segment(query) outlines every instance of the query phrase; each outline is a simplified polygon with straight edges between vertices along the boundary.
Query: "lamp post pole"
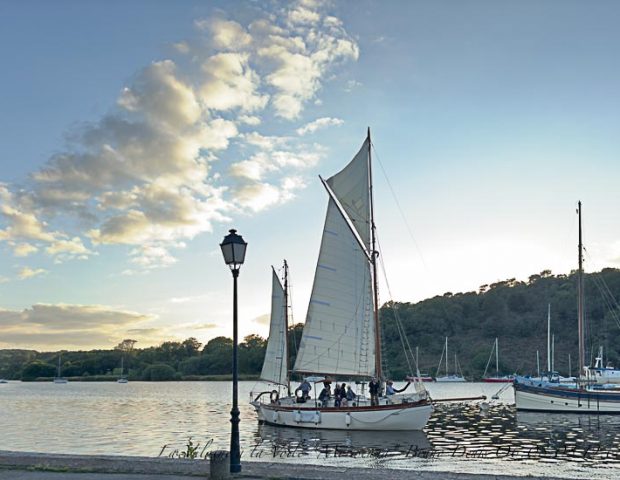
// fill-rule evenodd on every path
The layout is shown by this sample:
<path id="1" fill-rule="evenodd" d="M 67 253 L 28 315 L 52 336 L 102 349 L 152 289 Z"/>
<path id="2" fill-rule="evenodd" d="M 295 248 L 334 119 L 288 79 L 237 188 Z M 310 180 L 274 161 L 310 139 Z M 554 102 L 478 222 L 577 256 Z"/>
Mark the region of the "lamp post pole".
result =
<path id="1" fill-rule="evenodd" d="M 241 460 L 239 431 L 240 413 L 238 407 L 238 309 L 237 280 L 239 275 L 240 267 L 244 261 L 247 244 L 240 235 L 238 235 L 234 229 L 231 229 L 220 245 L 225 262 L 229 267 L 232 273 L 233 279 L 233 347 L 232 370 L 232 380 L 233 384 L 231 418 L 230 459 L 230 473 L 237 473 L 241 472 Z"/>
<path id="2" fill-rule="evenodd" d="M 232 269 L 233 281 L 233 347 L 232 380 L 233 384 L 231 418 L 230 468 L 230 473 L 236 473 L 241 472 L 240 449 L 239 426 L 240 418 L 239 420 L 240 413 L 238 407 L 238 321 L 237 298 L 237 279 L 239 275 L 239 268 Z"/>

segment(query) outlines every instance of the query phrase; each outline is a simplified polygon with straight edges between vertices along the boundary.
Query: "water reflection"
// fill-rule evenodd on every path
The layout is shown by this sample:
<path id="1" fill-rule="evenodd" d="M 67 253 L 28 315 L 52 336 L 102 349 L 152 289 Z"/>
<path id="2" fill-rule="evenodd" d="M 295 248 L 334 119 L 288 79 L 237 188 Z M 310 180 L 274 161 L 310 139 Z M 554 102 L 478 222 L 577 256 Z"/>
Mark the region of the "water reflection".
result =
<path id="1" fill-rule="evenodd" d="M 326 456 L 357 456 L 377 454 L 387 456 L 408 451 L 429 450 L 432 446 L 425 433 L 421 431 L 403 432 L 376 431 L 372 432 L 364 431 L 314 430 L 297 428 L 277 427 L 266 425 L 260 425 L 255 438 L 257 447 L 263 450 L 273 452 L 294 452 L 306 455 L 318 452 Z"/>

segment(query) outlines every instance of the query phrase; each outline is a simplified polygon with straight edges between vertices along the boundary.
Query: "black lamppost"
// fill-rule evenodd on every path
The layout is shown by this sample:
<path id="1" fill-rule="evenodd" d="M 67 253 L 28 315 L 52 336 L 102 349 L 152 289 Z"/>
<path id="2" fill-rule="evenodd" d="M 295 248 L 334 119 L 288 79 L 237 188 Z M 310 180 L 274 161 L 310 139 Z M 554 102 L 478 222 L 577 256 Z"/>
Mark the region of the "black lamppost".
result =
<path id="1" fill-rule="evenodd" d="M 237 279 L 239 275 L 239 270 L 244 261 L 247 244 L 240 235 L 237 234 L 235 229 L 231 229 L 220 245 L 225 262 L 230 267 L 233 277 L 233 358 L 232 371 L 233 391 L 231 417 L 230 467 L 230 473 L 237 473 L 241 471 L 239 427 L 238 390 L 238 331 L 237 326 L 238 322 L 237 313 Z"/>

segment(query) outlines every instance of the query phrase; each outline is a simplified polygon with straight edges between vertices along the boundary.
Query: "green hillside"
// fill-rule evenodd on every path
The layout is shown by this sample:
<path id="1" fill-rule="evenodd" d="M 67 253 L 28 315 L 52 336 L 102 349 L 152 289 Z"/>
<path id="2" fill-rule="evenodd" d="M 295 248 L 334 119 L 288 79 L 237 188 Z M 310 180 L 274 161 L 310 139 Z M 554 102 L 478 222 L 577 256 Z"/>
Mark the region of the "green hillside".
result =
<path id="1" fill-rule="evenodd" d="M 546 363 L 547 304 L 551 303 L 552 331 L 555 335 L 555 369 L 568 375 L 568 354 L 572 357 L 572 373 L 576 374 L 577 356 L 577 313 L 576 274 L 554 276 L 547 270 L 522 283 L 512 279 L 480 287 L 479 292 L 449 293 L 416 303 L 392 303 L 384 305 L 380 311 L 385 372 L 398 381 L 409 373 L 395 319 L 399 317 L 412 350 L 418 345 L 421 371 L 435 375 L 446 337 L 449 337 L 450 352 L 449 361 L 452 369 L 456 352 L 463 372 L 469 379 L 481 378 L 495 338 L 499 338 L 501 372 L 527 374 L 536 372 L 536 350 L 540 351 L 542 368 Z M 108 350 L 62 352 L 62 376 L 85 380 L 114 380 L 119 376 L 121 356 L 132 380 L 206 379 L 229 374 L 231 369 L 232 339 L 217 337 L 203 346 L 193 337 L 182 342 L 168 341 L 158 346 L 140 349 L 129 339 Z M 620 364 L 620 309 L 615 299 L 620 299 L 620 270 L 608 268 L 596 273 L 585 275 L 587 358 L 591 358 L 601 344 L 607 357 L 616 364 Z M 58 352 L 38 352 L 31 350 L 0 350 L 0 378 L 33 380 L 55 376 Z M 239 372 L 249 378 L 255 378 L 261 371 L 266 341 L 257 335 L 249 335 L 239 346 Z M 290 352 L 292 366 L 303 325 L 297 324 L 292 329 Z"/>
<path id="2" fill-rule="evenodd" d="M 396 327 L 395 312 L 399 316 L 412 348 L 419 345 L 419 361 L 421 370 L 435 375 L 446 337 L 449 336 L 450 364 L 454 364 L 453 353 L 457 353 L 463 372 L 467 377 L 480 377 L 484 370 L 495 338 L 499 337 L 500 369 L 505 373 L 529 374 L 536 372 L 536 350 L 540 351 L 541 369 L 546 362 L 547 322 L 547 305 L 551 304 L 551 329 L 555 336 L 555 369 L 564 374 L 568 374 L 568 355 L 571 354 L 572 374 L 576 373 L 578 351 L 577 324 L 577 274 L 553 276 L 548 270 L 531 276 L 527 282 L 519 282 L 512 279 L 480 287 L 479 291 L 455 294 L 449 293 L 416 303 L 396 303 L 383 306 L 381 310 L 384 349 L 388 372 L 397 379 L 404 374 L 406 363 Z M 596 273 L 585 275 L 586 353 L 587 358 L 596 353 L 600 344 L 604 347 L 605 355 L 618 364 L 620 359 L 620 332 L 619 323 L 620 309 L 615 299 L 620 299 L 620 270 L 608 268 Z"/>

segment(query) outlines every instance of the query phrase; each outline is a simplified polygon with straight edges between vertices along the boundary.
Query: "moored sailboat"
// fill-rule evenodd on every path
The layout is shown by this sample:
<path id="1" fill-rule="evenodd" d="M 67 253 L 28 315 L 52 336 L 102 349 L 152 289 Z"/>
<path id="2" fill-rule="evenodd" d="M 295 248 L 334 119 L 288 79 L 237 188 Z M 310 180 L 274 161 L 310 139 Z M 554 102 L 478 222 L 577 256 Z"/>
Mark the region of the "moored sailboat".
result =
<path id="1" fill-rule="evenodd" d="M 454 361 L 455 369 L 453 374 L 449 374 L 448 357 L 448 337 L 445 337 L 445 343 L 439 363 L 435 379 L 436 382 L 466 382 L 465 378 L 459 374 L 458 369 L 458 363 L 456 353 L 454 356 Z M 445 376 L 439 376 L 439 372 L 441 368 L 442 362 L 445 354 Z"/>
<path id="2" fill-rule="evenodd" d="M 484 372 L 482 377 L 482 381 L 486 383 L 509 383 L 513 381 L 514 377 L 509 375 L 500 375 L 499 370 L 498 338 L 496 337 L 491 353 Z M 495 359 L 496 367 L 494 375 L 487 376 L 487 371 L 490 364 L 493 353 L 495 353 Z"/>
<path id="3" fill-rule="evenodd" d="M 327 383 L 333 378 L 363 381 L 376 377 L 382 384 L 385 379 L 382 370 L 377 285 L 377 256 L 372 191 L 370 131 L 359 152 L 343 170 L 326 180 L 321 179 L 329 198 L 325 223 L 306 320 L 293 372 L 312 377 L 310 381 Z M 349 404 L 339 403 L 335 398 L 309 399 L 288 396 L 281 399 L 275 393 L 266 401 L 264 396 L 253 401 L 260 420 L 271 425 L 319 429 L 352 430 L 420 430 L 425 426 L 433 408 L 421 382 L 413 382 L 416 390 L 411 393 L 367 398 L 362 390 Z M 282 376 L 283 357 L 278 364 L 278 357 L 270 353 L 268 344 L 265 366 L 272 364 L 267 370 Z"/>
<path id="4" fill-rule="evenodd" d="M 58 357 L 57 376 L 52 381 L 56 384 L 64 384 L 68 383 L 68 379 L 61 376 L 61 355 L 60 353 Z"/>
<path id="5" fill-rule="evenodd" d="M 607 385 L 593 385 L 588 373 L 591 369 L 585 365 L 584 289 L 583 280 L 583 252 L 581 218 L 581 202 L 578 202 L 579 227 L 578 264 L 577 278 L 578 282 L 578 314 L 579 376 L 574 384 L 559 383 L 547 381 L 543 378 L 532 379 L 525 377 L 516 377 L 514 384 L 516 409 L 521 410 L 585 413 L 609 413 L 620 414 L 620 389 Z"/>

